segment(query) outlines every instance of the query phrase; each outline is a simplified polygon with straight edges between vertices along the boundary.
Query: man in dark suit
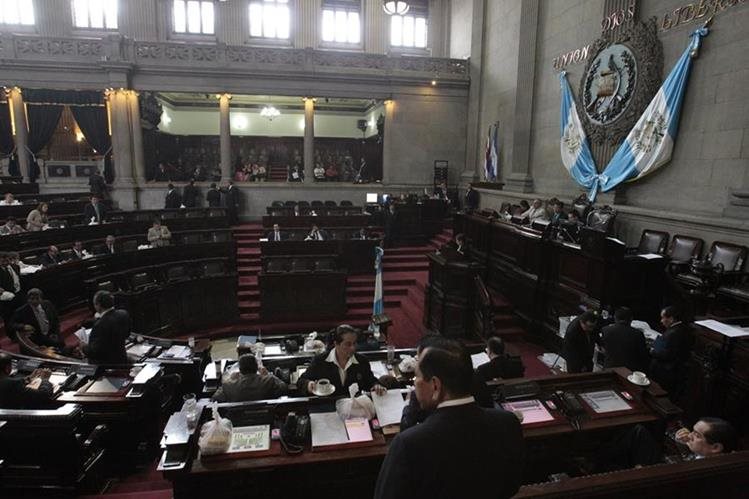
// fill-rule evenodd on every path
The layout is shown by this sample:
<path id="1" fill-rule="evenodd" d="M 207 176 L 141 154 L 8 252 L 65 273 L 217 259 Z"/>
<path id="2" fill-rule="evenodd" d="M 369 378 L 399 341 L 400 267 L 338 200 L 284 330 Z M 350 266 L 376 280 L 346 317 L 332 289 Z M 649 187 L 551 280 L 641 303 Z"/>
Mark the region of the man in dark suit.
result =
<path id="1" fill-rule="evenodd" d="M 69 261 L 77 261 L 82 260 L 87 257 L 88 254 L 83 247 L 83 243 L 80 241 L 75 241 L 71 250 Z"/>
<path id="2" fill-rule="evenodd" d="M 104 177 L 100 173 L 98 169 L 95 169 L 89 178 L 90 193 L 96 196 L 101 199 L 105 199 L 107 194 L 107 188 L 106 183 Z"/>
<path id="3" fill-rule="evenodd" d="M 11 377 L 12 365 L 12 356 L 0 351 L 0 409 L 43 409 L 49 407 L 53 389 L 52 385 L 48 380 L 51 374 L 50 369 L 37 369 L 28 378 L 22 377 Z M 36 379 L 39 379 L 37 388 L 31 387 L 37 383 Z"/>
<path id="4" fill-rule="evenodd" d="M 17 331 L 27 331 L 32 332 L 30 340 L 38 345 L 62 348 L 64 344 L 60 334 L 60 324 L 57 312 L 53 304 L 49 300 L 44 300 L 42 291 L 37 288 L 32 288 L 26 293 L 27 303 L 16 310 L 11 319 L 11 328 L 17 335 Z"/>
<path id="5" fill-rule="evenodd" d="M 91 364 L 127 364 L 127 358 L 125 344 L 131 330 L 131 320 L 127 310 L 114 310 L 114 298 L 110 292 L 101 290 L 95 293 L 93 300 L 94 307 L 99 317 L 94 324 L 89 337 L 89 344 L 82 344 L 82 350 Z"/>
<path id="6" fill-rule="evenodd" d="M 468 189 L 465 194 L 464 207 L 466 211 L 474 211 L 478 209 L 479 201 L 479 193 L 473 189 L 472 185 L 469 185 Z"/>
<path id="7" fill-rule="evenodd" d="M 567 215 L 563 211 L 564 206 L 562 202 L 556 199 L 551 202 L 551 213 L 549 219 L 551 224 L 556 225 L 560 224 L 560 222 L 567 219 Z"/>
<path id="8" fill-rule="evenodd" d="M 91 195 L 91 203 L 87 204 L 84 209 L 84 224 L 88 224 L 92 222 L 99 223 L 103 223 L 106 219 L 107 210 L 104 204 L 97 195 Z"/>
<path id="9" fill-rule="evenodd" d="M 679 381 L 686 374 L 687 366 L 693 342 L 692 330 L 688 324 L 683 321 L 682 313 L 676 306 L 667 306 L 661 312 L 661 323 L 665 328 L 664 333 L 656 339 L 650 352 L 652 359 L 650 366 L 650 376 L 668 392 L 672 399 L 678 398 Z"/>
<path id="10" fill-rule="evenodd" d="M 501 338 L 495 336 L 487 339 L 487 345 L 486 352 L 490 359 L 490 361 L 481 365 L 476 368 L 476 375 L 485 383 L 496 378 L 505 379 L 522 377 L 525 369 L 519 358 L 515 357 L 511 357 L 505 354 L 505 345 Z"/>
<path id="11" fill-rule="evenodd" d="M 217 188 L 216 183 L 211 183 L 210 188 L 206 194 L 206 200 L 209 207 L 213 208 L 217 208 L 221 207 L 221 193 Z"/>
<path id="12" fill-rule="evenodd" d="M 633 316 L 631 310 L 625 307 L 621 307 L 616 310 L 614 315 L 615 323 L 602 328 L 602 344 L 605 350 L 605 356 L 604 367 L 608 368 L 624 366 L 633 371 L 647 372 L 650 359 L 643 331 L 630 327 Z"/>
<path id="13" fill-rule="evenodd" d="M 59 255 L 59 249 L 53 245 L 48 247 L 48 251 L 39 258 L 40 264 L 44 267 L 53 266 L 61 263 L 61 259 Z"/>
<path id="14" fill-rule="evenodd" d="M 234 186 L 232 181 L 229 181 L 225 190 L 225 205 L 226 205 L 228 221 L 230 225 L 236 225 L 238 222 L 239 200 L 239 193 L 236 187 Z"/>
<path id="15" fill-rule="evenodd" d="M 169 183 L 168 186 L 168 191 L 166 195 L 165 202 L 165 209 L 178 209 L 182 204 L 182 200 L 179 192 L 175 189 L 173 184 Z"/>
<path id="16" fill-rule="evenodd" d="M 13 263 L 11 257 L 12 253 L 0 252 L 0 294 L 2 294 L 2 300 L 0 300 L 0 312 L 4 321 L 6 331 L 11 331 L 11 320 L 13 312 L 20 306 L 23 300 L 21 293 L 20 269 L 18 265 Z"/>
<path id="17" fill-rule="evenodd" d="M 593 354 L 595 342 L 594 334 L 597 323 L 597 318 L 594 312 L 588 311 L 582 314 L 571 322 L 566 331 L 564 339 L 562 355 L 566 361 L 568 373 L 592 372 L 593 368 Z"/>
<path id="18" fill-rule="evenodd" d="M 118 245 L 117 245 L 115 237 L 112 235 L 107 235 L 105 239 L 105 243 L 101 246 L 99 246 L 95 251 L 96 256 L 104 255 L 117 254 L 121 251 Z"/>
<path id="19" fill-rule="evenodd" d="M 288 236 L 284 232 L 280 230 L 279 224 L 273 224 L 273 230 L 267 234 L 268 241 L 284 241 L 288 239 Z"/>
<path id="20" fill-rule="evenodd" d="M 512 496 L 519 489 L 525 452 L 520 423 L 514 414 L 501 410 L 480 408 L 471 395 L 472 366 L 470 358 L 464 348 L 455 341 L 437 347 L 427 347 L 419 356 L 414 383 L 416 396 L 422 409 L 434 411 L 423 423 L 398 434 L 391 443 L 379 474 L 374 495 L 375 499 L 389 499 L 481 497 L 504 498 Z"/>
<path id="21" fill-rule="evenodd" d="M 188 208 L 194 208 L 198 206 L 199 189 L 194 184 L 194 180 L 190 180 L 188 184 L 183 188 L 183 196 L 182 194 L 183 204 Z"/>
<path id="22" fill-rule="evenodd" d="M 308 234 L 305 239 L 307 241 L 311 240 L 316 241 L 323 241 L 329 239 L 328 235 L 325 231 L 321 229 L 314 223 L 311 230 Z"/>
<path id="23" fill-rule="evenodd" d="M 335 388 L 334 395 L 339 396 L 349 396 L 348 388 L 354 383 L 358 383 L 359 388 L 363 391 L 374 390 L 380 394 L 385 391 L 373 374 L 368 360 L 356 353 L 356 347 L 358 331 L 349 325 L 339 325 L 333 333 L 334 347 L 329 352 L 315 357 L 308 368 L 298 381 L 297 385 L 304 394 L 313 392 L 316 380 L 327 378 Z"/>

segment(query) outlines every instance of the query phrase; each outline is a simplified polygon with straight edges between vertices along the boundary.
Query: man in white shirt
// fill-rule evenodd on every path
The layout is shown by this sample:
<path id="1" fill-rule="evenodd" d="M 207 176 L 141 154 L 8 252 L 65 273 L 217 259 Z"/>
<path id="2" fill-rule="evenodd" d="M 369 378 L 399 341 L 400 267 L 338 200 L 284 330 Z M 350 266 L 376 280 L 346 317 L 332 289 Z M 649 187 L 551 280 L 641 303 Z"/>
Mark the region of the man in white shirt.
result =
<path id="1" fill-rule="evenodd" d="M 320 231 L 319 227 L 314 223 L 310 232 L 305 239 L 305 241 L 313 240 L 320 241 L 327 239 L 326 234 L 321 229 Z"/>
<path id="2" fill-rule="evenodd" d="M 535 199 L 532 204 L 530 208 L 521 214 L 521 218 L 526 219 L 531 223 L 537 220 L 548 220 L 548 215 L 546 210 L 543 206 L 543 202 L 539 199 Z"/>
<path id="3" fill-rule="evenodd" d="M 3 200 L 0 200 L 0 206 L 10 206 L 19 205 L 21 204 L 17 199 L 16 201 L 12 193 L 6 193 Z"/>

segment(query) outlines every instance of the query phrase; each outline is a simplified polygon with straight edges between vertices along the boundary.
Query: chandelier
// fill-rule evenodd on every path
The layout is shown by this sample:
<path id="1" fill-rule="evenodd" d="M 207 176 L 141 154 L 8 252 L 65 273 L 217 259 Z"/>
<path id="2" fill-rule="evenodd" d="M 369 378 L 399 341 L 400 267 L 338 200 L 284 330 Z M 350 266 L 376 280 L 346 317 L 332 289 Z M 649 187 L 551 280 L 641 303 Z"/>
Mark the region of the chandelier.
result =
<path id="1" fill-rule="evenodd" d="M 383 0 L 383 8 L 384 12 L 388 15 L 404 15 L 408 12 L 410 7 L 408 1 L 396 0 Z"/>
<path id="2" fill-rule="evenodd" d="M 271 105 L 269 106 L 264 106 L 260 112 L 260 116 L 267 118 L 270 122 L 281 114 L 279 110 Z"/>

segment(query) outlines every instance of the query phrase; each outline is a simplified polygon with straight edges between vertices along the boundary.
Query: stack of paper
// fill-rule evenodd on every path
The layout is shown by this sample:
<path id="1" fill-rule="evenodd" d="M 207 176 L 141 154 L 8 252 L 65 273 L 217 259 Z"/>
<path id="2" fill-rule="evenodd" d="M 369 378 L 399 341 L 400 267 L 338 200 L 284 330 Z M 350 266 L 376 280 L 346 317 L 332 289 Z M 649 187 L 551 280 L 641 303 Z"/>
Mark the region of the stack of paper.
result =
<path id="1" fill-rule="evenodd" d="M 345 425 L 349 442 L 364 442 L 373 440 L 373 438 L 369 422 L 366 418 L 353 418 L 345 420 Z"/>
<path id="2" fill-rule="evenodd" d="M 377 416 L 381 427 L 400 423 L 403 410 L 406 404 L 400 391 L 394 390 L 388 390 L 385 394 L 380 396 L 373 392 L 372 396 Z"/>
<path id="3" fill-rule="evenodd" d="M 523 415 L 522 424 L 528 424 L 542 422 L 553 421 L 554 417 L 550 414 L 544 405 L 537 399 L 532 400 L 503 403 L 502 405 L 505 410 L 513 412 L 519 412 Z"/>
<path id="4" fill-rule="evenodd" d="M 583 393 L 579 396 L 597 413 L 603 413 L 614 412 L 631 409 L 631 406 L 620 397 L 617 393 L 612 390 L 606 390 L 602 391 Z"/>
<path id="5" fill-rule="evenodd" d="M 159 358 L 166 359 L 172 358 L 173 359 L 186 359 L 190 357 L 192 353 L 192 351 L 189 346 L 174 345 L 160 355 Z"/>
<path id="6" fill-rule="evenodd" d="M 270 425 L 259 425 L 239 427 L 232 428 L 232 439 L 228 453 L 245 452 L 262 451 L 270 449 Z"/>
<path id="7" fill-rule="evenodd" d="M 313 448 L 317 447 L 349 443 L 345 424 L 335 411 L 327 413 L 311 413 L 310 416 L 312 443 Z"/>
<path id="8" fill-rule="evenodd" d="M 472 364 L 474 369 L 490 361 L 488 354 L 484 352 L 481 352 L 476 354 L 471 355 Z"/>
<path id="9" fill-rule="evenodd" d="M 694 323 L 701 325 L 728 337 L 742 337 L 749 336 L 749 332 L 746 331 L 738 327 L 732 326 L 718 321 L 712 320 L 701 320 Z"/>
<path id="10" fill-rule="evenodd" d="M 377 378 L 379 378 L 384 375 L 388 375 L 389 373 L 386 365 L 384 361 L 370 361 L 370 367 L 374 376 Z"/>

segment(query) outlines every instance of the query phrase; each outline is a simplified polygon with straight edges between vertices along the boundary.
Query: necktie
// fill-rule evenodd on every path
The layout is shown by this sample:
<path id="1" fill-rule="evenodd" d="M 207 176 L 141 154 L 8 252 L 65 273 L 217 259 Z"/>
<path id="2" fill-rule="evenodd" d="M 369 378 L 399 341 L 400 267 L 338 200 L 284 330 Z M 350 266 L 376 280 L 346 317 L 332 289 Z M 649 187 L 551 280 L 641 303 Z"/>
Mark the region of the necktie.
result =
<path id="1" fill-rule="evenodd" d="M 14 288 L 14 292 L 17 293 L 20 291 L 20 279 L 11 265 L 8 265 L 7 269 L 11 276 L 13 281 Z"/>
<path id="2" fill-rule="evenodd" d="M 280 235 L 278 231 L 276 231 L 275 234 L 275 241 L 280 241 Z"/>
<path id="3" fill-rule="evenodd" d="M 97 221 L 100 221 L 100 215 L 98 203 L 96 204 L 94 204 L 95 214 L 96 212 L 96 217 Z"/>

